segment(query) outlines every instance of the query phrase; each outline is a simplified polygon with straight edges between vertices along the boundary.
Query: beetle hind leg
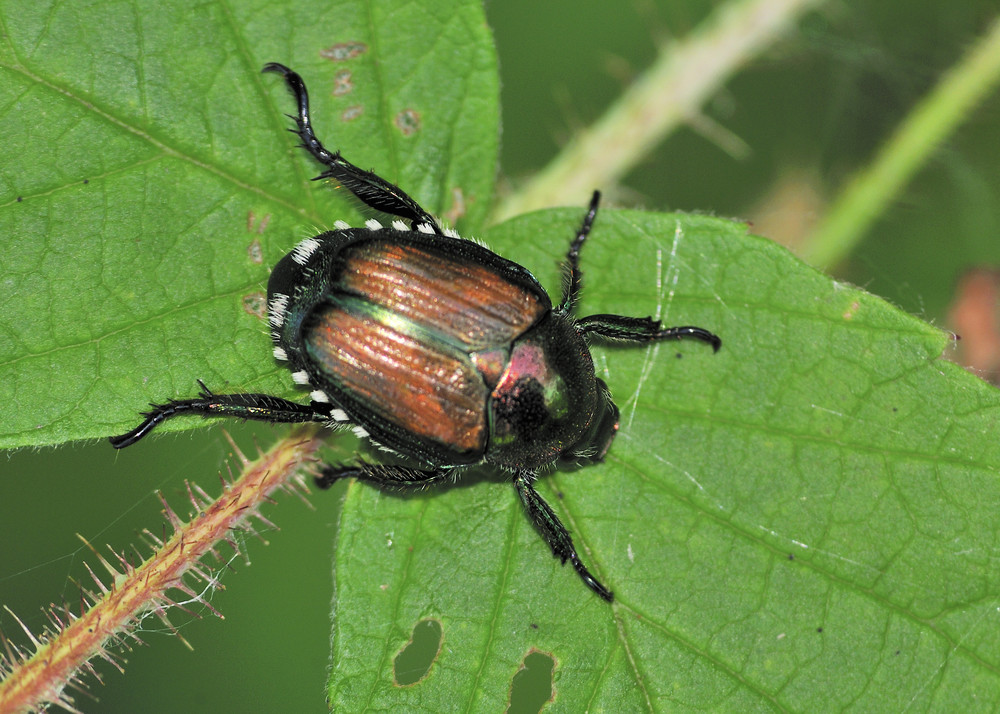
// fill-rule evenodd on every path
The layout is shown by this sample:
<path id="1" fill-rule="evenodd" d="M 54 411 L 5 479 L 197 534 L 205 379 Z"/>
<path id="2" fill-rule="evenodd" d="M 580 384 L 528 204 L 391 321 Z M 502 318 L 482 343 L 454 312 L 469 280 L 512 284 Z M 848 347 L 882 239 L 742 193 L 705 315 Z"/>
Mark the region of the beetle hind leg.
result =
<path id="1" fill-rule="evenodd" d="M 296 123 L 296 129 L 292 130 L 301 139 L 303 147 L 326 168 L 315 180 L 330 178 L 338 181 L 365 204 L 379 211 L 412 221 L 414 230 L 418 225 L 426 224 L 437 234 L 443 233 L 434 218 L 401 189 L 372 172 L 364 170 L 343 158 L 339 152 L 329 152 L 317 138 L 312 127 L 309 111 L 309 97 L 304 81 L 296 72 L 279 63 L 267 63 L 261 71 L 281 74 L 297 102 L 297 115 L 289 115 Z"/>
<path id="2" fill-rule="evenodd" d="M 330 488 L 336 481 L 347 478 L 354 478 L 371 483 L 377 486 L 399 489 L 420 489 L 453 478 L 452 471 L 439 469 L 433 470 L 426 470 L 402 466 L 361 463 L 353 466 L 345 465 L 327 465 L 315 479 L 316 487 L 323 489 Z"/>
<path id="3" fill-rule="evenodd" d="M 533 487 L 534 474 L 530 472 L 518 472 L 514 478 L 514 485 L 531 520 L 550 547 L 554 555 L 564 563 L 569 560 L 585 584 L 606 601 L 611 602 L 614 595 L 593 576 L 580 560 L 570 535 L 549 505 Z"/>
<path id="4" fill-rule="evenodd" d="M 172 417 L 183 414 L 197 414 L 205 417 L 222 416 L 276 423 L 329 422 L 329 406 L 325 410 L 317 403 L 306 405 L 265 394 L 214 394 L 199 380 L 202 390 L 197 399 L 171 400 L 164 404 L 152 404 L 150 411 L 143 413 L 144 421 L 136 428 L 124 434 L 110 437 L 110 442 L 114 448 L 119 449 L 129 446 L 140 440 L 159 424 Z"/>

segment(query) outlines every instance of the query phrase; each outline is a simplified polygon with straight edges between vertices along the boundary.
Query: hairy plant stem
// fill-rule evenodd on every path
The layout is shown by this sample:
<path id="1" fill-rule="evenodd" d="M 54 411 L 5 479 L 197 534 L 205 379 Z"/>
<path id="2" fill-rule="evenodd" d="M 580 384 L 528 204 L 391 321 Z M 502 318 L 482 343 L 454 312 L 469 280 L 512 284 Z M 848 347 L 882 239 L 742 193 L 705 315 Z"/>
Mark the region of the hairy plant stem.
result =
<path id="1" fill-rule="evenodd" d="M 831 266 L 844 259 L 861 239 L 874 221 L 933 153 L 942 140 L 959 125 L 1000 80 L 1000 16 L 983 37 L 971 47 L 960 61 L 944 74 L 934 89 L 918 103 L 889 139 L 869 166 L 857 174 L 840 194 L 810 238 L 803 244 L 803 258 L 817 267 Z"/>
<path id="2" fill-rule="evenodd" d="M 165 514 L 174 530 L 172 537 L 162 542 L 146 530 L 155 548 L 153 555 L 136 567 L 124 557 L 114 553 L 115 564 L 98 555 L 113 581 L 108 585 L 91 572 L 99 594 L 81 591 L 81 611 L 75 614 L 68 605 L 48 612 L 53 628 L 37 637 L 21 624 L 36 650 L 30 655 L 19 652 L 4 638 L 7 653 L 0 664 L 0 714 L 36 710 L 51 702 L 76 712 L 65 690 L 70 684 L 79 684 L 79 672 L 98 656 L 121 668 L 110 649 L 134 636 L 133 629 L 147 612 L 166 618 L 166 611 L 179 605 L 169 591 L 179 591 L 187 602 L 197 601 L 215 612 L 187 580 L 193 579 L 204 583 L 203 593 L 216 587 L 218 581 L 202 558 L 224 543 L 240 550 L 231 533 L 236 530 L 254 531 L 252 520 L 264 521 L 258 509 L 277 489 L 288 488 L 321 444 L 316 426 L 300 427 L 251 463 L 234 448 L 243 471 L 234 483 L 225 483 L 222 494 L 212 503 L 199 488 L 189 486 L 189 494 L 197 515 L 185 524 L 163 500 Z"/>
<path id="3" fill-rule="evenodd" d="M 821 4 L 824 0 L 735 0 L 720 8 L 688 37 L 665 46 L 654 63 L 598 121 L 575 137 L 554 160 L 522 188 L 499 205 L 493 218 L 497 222 L 533 210 L 560 205 L 577 205 L 596 189 L 617 182 L 656 145 L 681 124 L 698 115 L 701 107 L 727 80 L 753 58 L 783 36 L 802 14 Z"/>

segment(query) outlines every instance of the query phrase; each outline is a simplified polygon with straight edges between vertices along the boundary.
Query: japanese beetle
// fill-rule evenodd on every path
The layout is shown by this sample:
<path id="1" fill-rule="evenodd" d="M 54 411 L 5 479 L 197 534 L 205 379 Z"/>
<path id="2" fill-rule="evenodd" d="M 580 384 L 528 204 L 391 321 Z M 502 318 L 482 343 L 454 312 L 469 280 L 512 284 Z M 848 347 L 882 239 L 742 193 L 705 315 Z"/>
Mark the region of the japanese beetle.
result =
<path id="1" fill-rule="evenodd" d="M 580 560 L 567 530 L 533 486 L 539 469 L 561 460 L 599 462 L 607 452 L 619 426 L 619 413 L 604 382 L 596 377 L 587 339 L 591 337 L 642 343 L 693 336 L 719 350 L 721 339 L 705 329 L 690 326 L 663 328 L 657 320 L 605 314 L 576 318 L 572 314 L 581 286 L 579 253 L 595 221 L 600 194 L 596 192 L 567 254 L 561 302 L 555 307 L 538 281 L 524 268 L 441 226 L 402 189 L 326 150 L 312 131 L 307 90 L 298 73 L 272 62 L 262 70 L 281 74 L 297 101 L 296 132 L 306 150 L 326 168 L 317 179 L 336 179 L 369 207 L 396 217 L 389 228 L 372 219 L 359 229 L 337 221 L 334 229 L 300 242 L 273 270 L 268 285 L 268 307 L 275 357 L 290 364 L 294 383 L 311 388 L 309 405 L 264 394 L 213 394 L 203 385 L 199 397 L 153 405 L 138 428 L 110 440 L 115 449 L 130 446 L 167 418 L 188 413 L 285 423 L 318 422 L 334 427 L 351 424 L 356 434 L 406 458 L 411 465 L 326 465 L 316 482 L 325 489 L 341 478 L 355 477 L 384 487 L 418 488 L 456 477 L 462 468 L 486 463 L 507 470 L 532 522 L 561 562 L 569 560 L 588 587 L 610 602 L 613 594 L 593 577 Z"/>

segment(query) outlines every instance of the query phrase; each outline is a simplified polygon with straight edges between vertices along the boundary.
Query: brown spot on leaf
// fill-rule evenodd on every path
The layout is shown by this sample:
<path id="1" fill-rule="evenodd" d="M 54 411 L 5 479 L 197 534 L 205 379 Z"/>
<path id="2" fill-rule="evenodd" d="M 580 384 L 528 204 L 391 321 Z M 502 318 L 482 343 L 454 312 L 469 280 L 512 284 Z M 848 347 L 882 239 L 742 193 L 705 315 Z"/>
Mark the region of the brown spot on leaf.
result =
<path id="1" fill-rule="evenodd" d="M 320 51 L 320 55 L 325 58 L 334 61 L 342 61 L 354 58 L 366 52 L 368 48 L 366 44 L 361 42 L 345 42 L 336 44 Z"/>
<path id="2" fill-rule="evenodd" d="M 247 230 L 250 232 L 255 232 L 259 234 L 262 234 L 269 224 L 271 218 L 271 214 L 265 214 L 262 218 L 258 219 L 254 212 L 250 210 L 247 217 Z"/>
<path id="3" fill-rule="evenodd" d="M 261 292 L 254 292 L 243 297 L 243 308 L 245 312 L 262 320 L 267 320 L 267 303 L 266 296 Z"/>
<path id="4" fill-rule="evenodd" d="M 396 125 L 404 136 L 409 136 L 417 132 L 420 128 L 420 115 L 414 110 L 409 108 L 397 113 L 395 121 Z"/>
<path id="5" fill-rule="evenodd" d="M 335 73 L 334 78 L 334 87 L 331 93 L 335 96 L 343 96 L 350 93 L 354 87 L 352 80 L 352 74 L 350 70 L 342 69 Z"/>
<path id="6" fill-rule="evenodd" d="M 341 116 L 342 121 L 348 122 L 356 119 L 362 115 L 363 111 L 363 107 L 360 105 L 355 105 L 345 109 L 342 113 Z"/>
<path id="7" fill-rule="evenodd" d="M 251 261 L 256 264 L 262 264 L 263 262 L 262 247 L 260 241 L 255 237 L 248 246 L 247 249 L 248 255 Z"/>

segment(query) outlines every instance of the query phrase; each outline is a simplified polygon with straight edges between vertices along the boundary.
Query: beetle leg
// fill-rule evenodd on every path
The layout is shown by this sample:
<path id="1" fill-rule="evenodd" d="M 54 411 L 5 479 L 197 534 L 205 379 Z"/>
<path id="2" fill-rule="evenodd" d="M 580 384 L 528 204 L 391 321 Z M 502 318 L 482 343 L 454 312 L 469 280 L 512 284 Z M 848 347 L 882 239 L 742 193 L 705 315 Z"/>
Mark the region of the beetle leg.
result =
<path id="1" fill-rule="evenodd" d="M 579 256 L 581 247 L 588 237 L 595 219 L 600 199 L 600 191 L 595 191 L 592 196 L 588 211 L 576 236 L 571 243 L 563 266 L 564 280 L 562 299 L 555 311 L 564 314 L 571 314 L 581 288 L 581 273 L 579 267 Z"/>
<path id="2" fill-rule="evenodd" d="M 421 488 L 452 478 L 454 474 L 447 470 L 425 470 L 402 466 L 380 464 L 376 465 L 362 463 L 356 466 L 334 465 L 327 465 L 315 479 L 316 486 L 322 489 L 330 488 L 336 481 L 346 478 L 356 478 L 380 486 L 400 489 Z"/>
<path id="3" fill-rule="evenodd" d="M 119 449 L 132 445 L 146 435 L 156 426 L 167 419 L 180 414 L 199 414 L 205 417 L 224 416 L 276 423 L 327 422 L 330 418 L 330 406 L 317 403 L 306 405 L 264 394 L 235 394 L 215 395 L 199 380 L 202 390 L 197 399 L 173 400 L 161 405 L 151 404 L 152 409 L 144 414 L 145 419 L 139 426 L 125 434 L 109 438 L 113 447 Z"/>
<path id="4" fill-rule="evenodd" d="M 583 334 L 590 333 L 611 339 L 638 342 L 646 342 L 670 339 L 696 338 L 712 345 L 714 351 L 718 351 L 721 346 L 721 339 L 713 333 L 700 327 L 686 326 L 663 328 L 660 321 L 647 317 L 639 318 L 608 314 L 596 314 L 576 320 L 576 328 Z"/>
<path id="5" fill-rule="evenodd" d="M 364 203 L 374 209 L 412 221 L 414 230 L 419 224 L 428 224 L 436 234 L 443 234 L 436 221 L 413 199 L 398 187 L 386 181 L 376 174 L 362 169 L 343 158 L 339 151 L 331 153 L 324 147 L 314 133 L 309 114 L 309 97 L 304 81 L 296 72 L 278 63 L 267 63 L 261 71 L 281 74 L 297 101 L 298 115 L 289 115 L 296 122 L 297 130 L 291 130 L 301 138 L 303 147 L 318 161 L 326 167 L 325 171 L 313 180 L 332 178 L 338 181 Z"/>
<path id="6" fill-rule="evenodd" d="M 535 477 L 534 473 L 521 471 L 514 476 L 514 485 L 527 511 L 529 517 L 550 547 L 554 555 L 564 563 L 569 560 L 586 585 L 604 599 L 610 602 L 614 599 L 612 592 L 596 580 L 580 560 L 570 535 L 546 501 L 537 492 L 531 484 Z"/>

